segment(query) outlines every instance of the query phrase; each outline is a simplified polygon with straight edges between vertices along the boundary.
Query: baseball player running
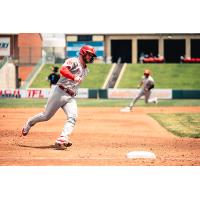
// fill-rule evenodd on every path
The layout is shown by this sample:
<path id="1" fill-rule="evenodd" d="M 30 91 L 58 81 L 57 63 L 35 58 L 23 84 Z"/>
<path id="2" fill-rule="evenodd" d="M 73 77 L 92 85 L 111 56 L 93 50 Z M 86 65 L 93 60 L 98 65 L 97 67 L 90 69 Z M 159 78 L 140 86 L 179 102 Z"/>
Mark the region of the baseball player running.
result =
<path id="1" fill-rule="evenodd" d="M 138 88 L 142 88 L 141 89 L 137 96 L 132 100 L 129 106 L 122 109 L 121 108 L 121 112 L 128 112 L 132 111 L 133 108 L 136 102 L 143 96 L 145 97 L 145 103 L 155 103 L 157 104 L 158 102 L 157 97 L 151 98 L 150 97 L 151 93 L 151 89 L 154 88 L 154 80 L 152 76 L 150 76 L 151 73 L 149 69 L 145 69 L 144 74 L 144 76 L 142 76 L 142 79 L 139 85 L 138 84 Z"/>
<path id="2" fill-rule="evenodd" d="M 61 66 L 60 71 L 61 76 L 53 92 L 49 97 L 44 112 L 38 114 L 28 119 L 24 126 L 22 130 L 22 136 L 26 136 L 29 132 L 32 126 L 39 122 L 48 121 L 56 112 L 60 108 L 62 108 L 67 117 L 67 120 L 60 135 L 55 142 L 55 147 L 68 147 L 72 145 L 69 139 L 69 137 L 73 130 L 78 116 L 77 111 L 77 104 L 75 98 L 78 88 L 80 84 L 85 78 L 88 74 L 88 70 L 87 65 L 89 63 L 93 63 L 95 57 L 97 57 L 95 50 L 92 46 L 84 45 L 79 52 L 79 57 L 75 57 L 71 58 L 65 60 L 65 63 Z"/>

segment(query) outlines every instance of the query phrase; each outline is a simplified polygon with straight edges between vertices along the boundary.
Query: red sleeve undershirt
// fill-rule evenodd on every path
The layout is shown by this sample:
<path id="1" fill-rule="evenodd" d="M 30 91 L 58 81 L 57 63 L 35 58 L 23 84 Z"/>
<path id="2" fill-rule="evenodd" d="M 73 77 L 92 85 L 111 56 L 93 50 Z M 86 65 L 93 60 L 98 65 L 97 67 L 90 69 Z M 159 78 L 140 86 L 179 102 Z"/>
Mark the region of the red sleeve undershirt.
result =
<path id="1" fill-rule="evenodd" d="M 73 80 L 74 80 L 75 76 L 75 75 L 70 72 L 68 67 L 66 66 L 62 66 L 60 70 L 60 74 L 66 78 Z"/>

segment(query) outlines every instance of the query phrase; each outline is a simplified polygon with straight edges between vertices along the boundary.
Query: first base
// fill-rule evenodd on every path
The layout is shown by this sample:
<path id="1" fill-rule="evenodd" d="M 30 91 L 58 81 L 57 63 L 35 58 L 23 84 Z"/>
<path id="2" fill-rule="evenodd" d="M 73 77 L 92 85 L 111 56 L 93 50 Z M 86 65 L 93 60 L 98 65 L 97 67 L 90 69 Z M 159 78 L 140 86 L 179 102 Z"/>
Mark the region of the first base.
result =
<path id="1" fill-rule="evenodd" d="M 143 151 L 132 151 L 127 153 L 127 158 L 132 159 L 143 158 L 147 159 L 145 158 L 152 159 L 156 159 L 156 157 L 154 153 L 153 152 Z"/>

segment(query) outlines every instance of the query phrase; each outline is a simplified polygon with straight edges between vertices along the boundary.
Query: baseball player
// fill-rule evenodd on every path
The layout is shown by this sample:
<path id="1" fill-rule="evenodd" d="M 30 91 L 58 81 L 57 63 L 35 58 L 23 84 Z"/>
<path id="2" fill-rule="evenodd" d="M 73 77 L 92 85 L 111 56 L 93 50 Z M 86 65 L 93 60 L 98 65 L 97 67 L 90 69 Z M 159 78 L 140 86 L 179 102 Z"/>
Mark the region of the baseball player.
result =
<path id="1" fill-rule="evenodd" d="M 158 102 L 157 97 L 151 98 L 150 97 L 151 93 L 151 89 L 154 88 L 154 83 L 155 85 L 153 77 L 150 75 L 151 73 L 149 69 L 145 69 L 144 72 L 144 76 L 142 76 L 142 79 L 139 85 L 138 84 L 138 88 L 141 88 L 140 92 L 138 94 L 131 102 L 129 106 L 122 109 L 120 110 L 123 112 L 128 112 L 132 111 L 133 107 L 138 100 L 143 96 L 145 97 L 145 103 L 155 103 L 157 104 Z"/>
<path id="2" fill-rule="evenodd" d="M 60 78 L 60 74 L 59 76 L 58 71 L 59 68 L 55 66 L 55 68 L 53 65 L 52 70 L 52 74 L 51 72 L 47 78 L 48 82 L 49 80 L 50 88 L 54 88 L 55 87 L 57 83 Z"/>
<path id="3" fill-rule="evenodd" d="M 89 63 L 93 63 L 95 57 L 97 57 L 95 50 L 92 46 L 84 45 L 79 52 L 79 57 L 75 57 L 71 58 L 65 60 L 64 64 L 61 66 L 60 71 L 61 76 L 53 92 L 49 97 L 44 112 L 38 114 L 28 119 L 24 126 L 22 130 L 22 136 L 26 136 L 29 132 L 32 126 L 39 122 L 47 121 L 54 115 L 59 108 L 62 108 L 65 114 L 66 114 L 67 120 L 59 136 L 55 142 L 55 147 L 68 147 L 72 145 L 69 139 L 69 137 L 73 130 L 78 116 L 77 111 L 77 104 L 75 98 L 78 88 L 80 84 L 85 78 L 88 74 L 88 70 L 87 65 Z"/>

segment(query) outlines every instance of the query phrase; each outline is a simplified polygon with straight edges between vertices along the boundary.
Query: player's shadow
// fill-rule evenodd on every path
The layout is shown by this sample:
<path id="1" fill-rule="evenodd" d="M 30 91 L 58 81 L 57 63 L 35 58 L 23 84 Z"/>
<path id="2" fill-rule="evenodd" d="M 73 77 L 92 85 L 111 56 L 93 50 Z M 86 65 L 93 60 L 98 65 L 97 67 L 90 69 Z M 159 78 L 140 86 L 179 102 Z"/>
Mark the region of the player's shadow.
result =
<path id="1" fill-rule="evenodd" d="M 46 149 L 61 150 L 66 150 L 66 148 L 59 148 L 54 145 L 40 146 L 32 146 L 26 145 L 18 144 L 19 147 L 29 148 L 40 149 Z"/>

